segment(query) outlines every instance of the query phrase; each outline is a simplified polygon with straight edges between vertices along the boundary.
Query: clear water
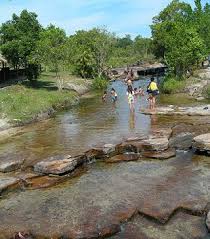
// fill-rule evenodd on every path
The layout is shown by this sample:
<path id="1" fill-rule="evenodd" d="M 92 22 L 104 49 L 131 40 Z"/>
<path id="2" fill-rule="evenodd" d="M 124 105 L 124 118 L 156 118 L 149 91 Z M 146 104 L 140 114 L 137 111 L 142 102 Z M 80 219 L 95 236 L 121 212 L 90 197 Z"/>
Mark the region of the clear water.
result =
<path id="1" fill-rule="evenodd" d="M 59 154 L 68 154 L 73 155 L 78 154 L 88 149 L 94 145 L 98 145 L 106 143 L 115 143 L 122 140 L 123 137 L 128 137 L 136 135 L 141 135 L 148 134 L 151 122 L 150 117 L 141 114 L 139 109 L 147 107 L 146 96 L 137 98 L 135 105 L 135 111 L 131 112 L 128 105 L 126 93 L 127 86 L 122 81 L 116 81 L 111 84 L 108 91 L 113 87 L 116 91 L 118 95 L 118 100 L 115 108 L 110 101 L 103 103 L 100 94 L 92 98 L 85 98 L 81 99 L 81 103 L 73 109 L 59 114 L 54 118 L 28 126 L 23 132 L 16 136 L 12 137 L 6 142 L 0 146 L 0 157 L 2 158 L 25 157 L 27 166 L 31 165 L 35 162 L 52 155 Z M 141 85 L 145 90 L 149 80 L 134 81 L 134 87 L 138 87 Z"/>

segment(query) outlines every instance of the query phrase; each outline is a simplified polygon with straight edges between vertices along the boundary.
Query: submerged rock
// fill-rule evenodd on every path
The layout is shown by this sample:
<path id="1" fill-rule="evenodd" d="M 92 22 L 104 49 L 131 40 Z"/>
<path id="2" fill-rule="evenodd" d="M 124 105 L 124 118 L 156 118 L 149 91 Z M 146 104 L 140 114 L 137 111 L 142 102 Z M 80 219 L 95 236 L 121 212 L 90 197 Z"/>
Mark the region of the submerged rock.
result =
<path id="1" fill-rule="evenodd" d="M 193 148 L 197 150 L 197 151 L 209 153 L 208 154 L 210 153 L 210 133 L 206 134 L 203 134 L 198 136 L 193 139 Z"/>
<path id="2" fill-rule="evenodd" d="M 124 161 L 135 161 L 139 159 L 140 157 L 140 155 L 139 154 L 131 153 L 129 154 L 123 154 L 117 155 L 106 160 L 107 163 L 116 163 Z"/>
<path id="3" fill-rule="evenodd" d="M 183 132 L 173 137 L 169 140 L 169 145 L 170 147 L 182 150 L 184 150 L 188 149 L 192 147 L 193 134 L 189 132 Z"/>
<path id="4" fill-rule="evenodd" d="M 68 173 L 74 171 L 74 169 L 78 166 L 82 164 L 86 161 L 86 157 L 82 155 L 83 156 L 77 156 L 72 158 L 71 156 L 59 156 L 51 157 L 48 159 L 37 163 L 34 167 L 34 171 L 38 173 L 45 174 L 51 174 L 60 175 Z"/>

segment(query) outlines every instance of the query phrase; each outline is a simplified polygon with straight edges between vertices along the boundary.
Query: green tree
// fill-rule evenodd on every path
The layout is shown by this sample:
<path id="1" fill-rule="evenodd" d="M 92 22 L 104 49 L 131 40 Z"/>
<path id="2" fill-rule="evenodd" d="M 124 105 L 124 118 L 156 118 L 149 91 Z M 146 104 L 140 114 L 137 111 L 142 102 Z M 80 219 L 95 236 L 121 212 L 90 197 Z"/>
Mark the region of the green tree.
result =
<path id="1" fill-rule="evenodd" d="M 195 7 L 196 5 L 194 12 L 194 24 L 196 24 L 197 29 L 200 36 L 204 41 L 205 45 L 206 45 L 207 53 L 210 54 L 210 17 L 210 4 L 207 3 L 204 7 L 202 7 L 201 0 L 195 0 Z"/>
<path id="2" fill-rule="evenodd" d="M 152 53 L 152 39 L 148 38 L 144 38 L 140 36 L 137 36 L 134 40 L 134 49 L 135 53 L 140 55 L 146 58 L 148 57 L 148 55 Z"/>
<path id="3" fill-rule="evenodd" d="M 194 13 L 190 5 L 184 2 L 180 2 L 177 0 L 173 0 L 159 15 L 153 18 L 152 33 L 153 38 L 154 42 L 154 51 L 157 57 L 162 57 L 169 66 L 173 69 L 176 75 L 181 76 L 194 66 L 204 59 L 205 55 L 205 45 L 201 36 L 199 35 L 197 25 L 194 20 Z"/>
<path id="4" fill-rule="evenodd" d="M 34 52 L 34 58 L 38 59 L 38 61 L 39 61 L 46 66 L 50 67 L 56 74 L 57 77 L 59 73 L 59 72 L 64 65 L 65 63 L 65 46 L 67 38 L 66 35 L 65 31 L 53 25 L 50 25 L 50 26 L 43 30 L 40 34 L 40 38 L 36 45 L 36 49 Z"/>
<path id="5" fill-rule="evenodd" d="M 2 53 L 12 65 L 16 70 L 20 67 L 27 68 L 30 62 L 31 53 L 34 51 L 36 43 L 39 38 L 39 34 L 41 30 L 41 26 L 37 19 L 37 15 L 32 12 L 28 12 L 27 10 L 23 10 L 19 17 L 15 14 L 12 15 L 12 19 L 2 24 L 0 28 L 1 50 Z"/>
<path id="6" fill-rule="evenodd" d="M 69 52 L 72 52 L 69 56 L 69 61 L 73 64 L 75 72 L 81 76 L 85 78 L 101 77 L 106 71 L 108 65 L 108 61 L 111 55 L 112 49 L 113 39 L 113 35 L 104 29 L 96 28 L 91 29 L 93 30 L 86 31 L 82 30 L 76 32 L 76 34 L 70 37 L 68 43 Z"/>
<path id="7" fill-rule="evenodd" d="M 167 63 L 168 61 L 169 66 L 174 69 L 174 72 L 177 76 L 182 77 L 188 70 L 192 70 L 193 66 L 195 66 L 204 59 L 205 53 L 205 46 L 203 41 L 200 37 L 195 28 L 187 26 L 181 23 L 177 23 L 170 32 L 171 36 L 167 38 L 166 45 L 166 49 L 165 58 Z"/>
<path id="8" fill-rule="evenodd" d="M 133 42 L 130 35 L 128 34 L 126 35 L 124 36 L 126 37 L 118 38 L 117 40 L 116 47 L 123 48 L 125 48 L 132 45 L 133 43 Z"/>

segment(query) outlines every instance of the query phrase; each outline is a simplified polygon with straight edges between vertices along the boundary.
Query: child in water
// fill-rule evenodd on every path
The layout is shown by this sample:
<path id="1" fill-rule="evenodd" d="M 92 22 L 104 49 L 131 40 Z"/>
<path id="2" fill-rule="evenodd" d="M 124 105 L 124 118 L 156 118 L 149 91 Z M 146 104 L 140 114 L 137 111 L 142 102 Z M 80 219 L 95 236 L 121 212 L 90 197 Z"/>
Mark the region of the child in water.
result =
<path id="1" fill-rule="evenodd" d="M 130 110 L 134 110 L 134 100 L 133 91 L 128 88 L 127 92 L 128 102 L 130 109 Z"/>
<path id="2" fill-rule="evenodd" d="M 112 88 L 111 91 L 111 99 L 113 103 L 116 103 L 117 99 L 117 94 L 114 88 Z"/>

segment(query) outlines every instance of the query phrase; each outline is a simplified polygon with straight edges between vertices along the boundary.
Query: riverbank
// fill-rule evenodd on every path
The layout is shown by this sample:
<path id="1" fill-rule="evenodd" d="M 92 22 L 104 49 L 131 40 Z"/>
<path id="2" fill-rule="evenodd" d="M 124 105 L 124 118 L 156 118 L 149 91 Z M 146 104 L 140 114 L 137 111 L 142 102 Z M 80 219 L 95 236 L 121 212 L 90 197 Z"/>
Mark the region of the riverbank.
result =
<path id="1" fill-rule="evenodd" d="M 0 102 L 0 106 L 1 112 L 0 116 L 1 120 L 0 125 L 0 129 L 3 130 L 16 126 L 19 126 L 51 117 L 56 112 L 70 107 L 78 102 L 79 96 L 87 92 L 91 89 L 91 82 L 87 80 L 73 76 L 69 75 L 66 73 L 61 75 L 59 82 L 53 74 L 48 73 L 42 75 L 37 81 L 31 82 L 26 80 L 16 84 L 2 88 L 1 87 Z M 58 88 L 62 88 L 62 90 L 58 90 Z"/>
<path id="2" fill-rule="evenodd" d="M 162 82 L 160 86 L 161 90 L 162 93 L 169 94 L 174 94 L 183 93 L 189 96 L 193 99 L 196 99 L 197 101 L 201 101 L 205 99 L 209 99 L 210 97 L 210 67 L 209 67 L 195 71 L 193 75 L 187 78 L 180 79 L 172 77 L 166 77 Z"/>

